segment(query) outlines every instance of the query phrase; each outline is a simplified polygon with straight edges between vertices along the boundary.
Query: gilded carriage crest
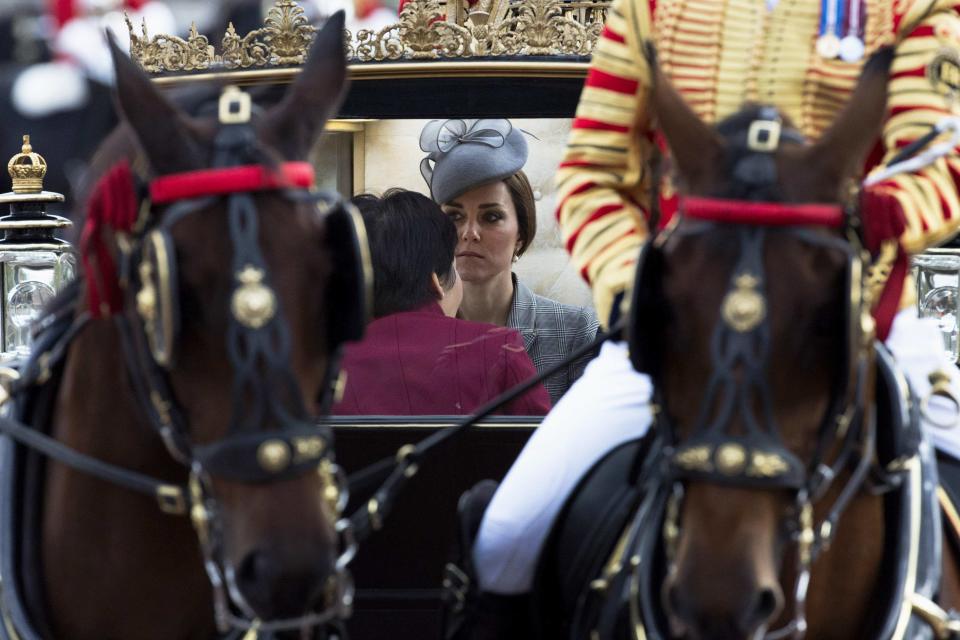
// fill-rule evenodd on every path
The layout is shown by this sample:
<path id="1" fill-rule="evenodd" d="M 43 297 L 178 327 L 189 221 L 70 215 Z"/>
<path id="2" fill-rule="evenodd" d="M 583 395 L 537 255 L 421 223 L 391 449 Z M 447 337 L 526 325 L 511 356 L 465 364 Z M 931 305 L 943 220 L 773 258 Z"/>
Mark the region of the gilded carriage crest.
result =
<path id="1" fill-rule="evenodd" d="M 481 0 L 469 11 L 459 2 L 439 2 L 435 0 L 414 0 L 405 4 L 396 23 L 375 31 L 366 29 L 346 34 L 348 58 L 355 62 L 413 61 L 484 57 L 553 56 L 582 57 L 590 54 L 600 35 L 609 2 L 604 0 L 581 0 L 570 2 L 555 0 Z M 316 31 L 299 5 L 292 0 L 278 0 L 267 14 L 263 27 L 242 35 L 230 24 L 218 48 L 193 26 L 186 38 L 165 34 L 151 35 L 147 24 L 136 27 L 128 20 L 131 56 L 149 73 L 269 68 L 301 64 Z"/>

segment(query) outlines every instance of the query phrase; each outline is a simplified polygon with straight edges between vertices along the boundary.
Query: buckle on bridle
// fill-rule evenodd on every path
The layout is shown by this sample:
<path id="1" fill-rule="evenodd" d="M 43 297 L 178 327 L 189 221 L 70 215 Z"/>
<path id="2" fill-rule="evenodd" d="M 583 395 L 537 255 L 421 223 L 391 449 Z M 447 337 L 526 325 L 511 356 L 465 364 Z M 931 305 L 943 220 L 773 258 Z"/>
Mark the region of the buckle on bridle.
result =
<path id="1" fill-rule="evenodd" d="M 162 512 L 172 515 L 185 515 L 187 510 L 186 501 L 183 491 L 180 487 L 173 485 L 159 485 L 156 490 L 156 496 L 158 504 Z"/>
<path id="2" fill-rule="evenodd" d="M 442 598 L 450 604 L 453 612 L 456 614 L 461 612 L 465 607 L 472 582 L 469 576 L 459 567 L 454 562 L 448 562 L 445 567 L 442 583 L 443 592 Z"/>
<path id="3" fill-rule="evenodd" d="M 771 152 L 778 149 L 782 127 L 780 120 L 755 120 L 750 125 L 747 135 L 747 145 L 750 150 L 762 152 Z"/>
<path id="4" fill-rule="evenodd" d="M 218 117 L 221 124 L 243 124 L 249 122 L 251 117 L 251 96 L 234 85 L 228 85 L 223 91 L 219 100 L 218 109 Z"/>

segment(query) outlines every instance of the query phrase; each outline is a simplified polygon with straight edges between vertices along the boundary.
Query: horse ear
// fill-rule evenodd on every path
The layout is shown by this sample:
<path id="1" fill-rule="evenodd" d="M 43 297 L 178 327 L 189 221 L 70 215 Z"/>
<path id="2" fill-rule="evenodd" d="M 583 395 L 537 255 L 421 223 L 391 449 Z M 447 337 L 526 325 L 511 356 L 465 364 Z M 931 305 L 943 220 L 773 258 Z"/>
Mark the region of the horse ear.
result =
<path id="1" fill-rule="evenodd" d="M 300 74 L 287 91 L 282 101 L 266 114 L 263 129 L 264 135 L 286 158 L 305 158 L 326 120 L 338 111 L 347 87 L 346 64 L 343 39 L 344 13 L 341 9 L 330 17 L 316 37 Z"/>
<path id="2" fill-rule="evenodd" d="M 859 172 L 866 157 L 881 133 L 887 112 L 887 92 L 890 70 L 894 55 L 893 47 L 885 47 L 876 51 L 864 65 L 860 78 L 849 100 L 831 125 L 823 134 L 805 153 L 810 167 L 816 167 L 820 174 L 819 181 L 840 187 L 845 179 Z"/>
<path id="3" fill-rule="evenodd" d="M 646 55 L 653 83 L 652 106 L 661 130 L 670 148 L 671 155 L 679 173 L 689 191 L 701 196 L 714 182 L 724 154 L 723 142 L 720 136 L 696 115 L 659 67 L 654 46 L 648 42 L 646 46 Z"/>
<path id="4" fill-rule="evenodd" d="M 122 117 L 130 124 L 153 170 L 160 175 L 201 168 L 203 160 L 202 151 L 194 136 L 190 133 L 186 115 L 165 98 L 140 68 L 126 55 L 119 48 L 112 33 L 108 30 L 106 34 L 116 76 L 115 99 Z"/>

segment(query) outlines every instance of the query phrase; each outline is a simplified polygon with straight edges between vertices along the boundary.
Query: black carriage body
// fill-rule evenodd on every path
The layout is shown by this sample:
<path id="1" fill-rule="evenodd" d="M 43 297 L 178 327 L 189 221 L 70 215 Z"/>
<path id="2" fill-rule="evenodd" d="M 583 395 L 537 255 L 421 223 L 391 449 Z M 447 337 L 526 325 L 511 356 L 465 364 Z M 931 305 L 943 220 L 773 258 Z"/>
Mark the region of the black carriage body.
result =
<path id="1" fill-rule="evenodd" d="M 399 497 L 383 529 L 363 542 L 351 567 L 357 588 L 353 614 L 347 625 L 352 640 L 416 640 L 440 637 L 440 600 L 442 573 L 453 549 L 457 528 L 457 503 L 461 494 L 481 479 L 501 480 L 541 419 L 537 417 L 499 417 L 486 420 L 424 459 L 419 471 Z M 454 118 L 573 119 L 588 67 L 590 49 L 598 36 L 608 2 L 601 0 L 556 3 L 558 13 L 579 12 L 579 21 L 593 24 L 577 51 L 564 53 L 555 41 L 547 55 L 529 55 L 529 48 L 512 55 L 458 57 L 444 52 L 411 55 L 410 44 L 399 59 L 359 62 L 358 49 L 350 49 L 350 89 L 335 119 L 326 130 L 355 134 L 371 121 Z M 368 416 L 332 418 L 337 462 L 350 474 L 380 460 L 394 456 L 403 445 L 420 441 L 443 427 L 452 425 L 463 416 Z M 156 83 L 176 93 L 210 81 L 237 84 L 257 93 L 259 105 L 281 96 L 284 88 L 301 69 L 294 66 L 225 69 L 212 64 L 208 70 L 148 68 Z M 365 505 L 376 486 L 353 488 L 348 513 Z M 364 185 L 341 177 L 332 185 L 346 195 L 366 190 Z M 430 0 L 425 0 L 410 16 L 401 16 L 401 22 L 434 10 Z M 422 155 L 413 139 L 408 158 L 416 167 Z M 351 153 L 351 141 L 334 148 Z M 436 18 L 429 18 L 430 25 L 440 25 Z M 497 18 L 509 21 L 510 12 Z"/>
<path id="2" fill-rule="evenodd" d="M 354 640 L 373 640 L 390 637 L 399 640 L 415 640 L 440 637 L 440 588 L 444 565 L 448 562 L 455 543 L 457 502 L 461 494 L 481 479 L 501 480 L 539 422 L 538 418 L 491 418 L 431 455 L 400 497 L 385 527 L 362 545 L 352 567 L 357 589 L 354 614 L 347 626 Z M 344 119 L 363 118 L 399 119 L 504 117 L 515 118 L 573 118 L 585 76 L 587 58 L 526 58 L 509 60 L 474 60 L 451 63 L 438 61 L 420 63 L 415 73 L 387 62 L 374 68 L 352 68 L 354 79 L 339 116 Z M 347 470 L 355 470 L 394 454 L 402 445 L 418 442 L 440 428 L 454 424 L 458 417 L 403 417 L 371 416 L 362 419 L 334 418 L 337 459 Z M 367 497 L 358 492 L 352 510 Z"/>
<path id="3" fill-rule="evenodd" d="M 478 481 L 487 478 L 501 479 L 536 426 L 537 419 L 491 418 L 433 453 L 400 495 L 385 527 L 364 542 L 351 566 L 357 589 L 353 615 L 348 624 L 351 640 L 374 640 L 379 639 L 416 640 L 440 637 L 440 591 L 443 569 L 452 552 L 457 530 L 456 510 L 460 495 Z M 403 418 L 369 415 L 360 419 L 334 418 L 337 460 L 345 469 L 355 470 L 393 455 L 402 445 L 418 442 L 441 428 L 454 424 L 456 417 Z M 370 493 L 357 491 L 348 511 L 363 507 Z"/>

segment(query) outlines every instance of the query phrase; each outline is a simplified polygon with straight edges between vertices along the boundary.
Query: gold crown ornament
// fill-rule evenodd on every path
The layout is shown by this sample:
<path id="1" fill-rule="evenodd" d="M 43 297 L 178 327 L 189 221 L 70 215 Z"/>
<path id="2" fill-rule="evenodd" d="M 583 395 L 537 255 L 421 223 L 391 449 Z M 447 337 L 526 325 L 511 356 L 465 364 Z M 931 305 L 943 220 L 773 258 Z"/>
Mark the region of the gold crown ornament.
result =
<path id="1" fill-rule="evenodd" d="M 43 190 L 43 181 L 47 171 L 47 165 L 45 159 L 34 151 L 30 143 L 30 135 L 24 135 L 21 153 L 15 155 L 9 160 L 7 168 L 13 184 L 13 192 L 17 194 L 40 194 Z"/>
<path id="2" fill-rule="evenodd" d="M 12 180 L 12 192 L 0 193 L 0 204 L 19 205 L 29 203 L 43 203 L 64 202 L 64 195 L 43 190 L 43 184 L 47 169 L 47 164 L 44 158 L 33 150 L 29 135 L 23 135 L 23 139 L 21 152 L 13 156 L 9 161 L 7 165 L 8 172 Z M 64 223 L 57 226 L 69 226 L 69 221 L 63 220 Z M 0 229 L 7 228 L 0 224 Z"/>

